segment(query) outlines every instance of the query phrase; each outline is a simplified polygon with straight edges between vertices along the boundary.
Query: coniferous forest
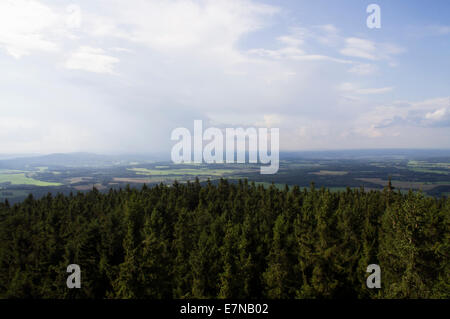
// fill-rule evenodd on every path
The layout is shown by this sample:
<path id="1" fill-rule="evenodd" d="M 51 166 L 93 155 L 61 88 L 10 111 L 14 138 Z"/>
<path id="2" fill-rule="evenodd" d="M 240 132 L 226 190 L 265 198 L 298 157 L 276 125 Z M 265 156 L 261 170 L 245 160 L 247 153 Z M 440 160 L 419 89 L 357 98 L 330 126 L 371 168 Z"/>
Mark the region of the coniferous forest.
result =
<path id="1" fill-rule="evenodd" d="M 198 181 L 135 189 L 129 188 L 101 193 L 95 189 L 87 193 L 47 196 L 36 200 L 31 195 L 21 204 L 0 203 L 0 298 L 270 298 L 450 298 L 450 201 L 446 197 L 438 199 L 415 193 L 402 194 L 388 186 L 382 191 L 347 190 L 335 193 L 325 189 L 291 187 L 281 190 L 273 186 L 265 188 L 243 180 L 235 184 L 222 179 L 216 186 L 210 183 L 203 186 Z M 78 264 L 81 268 L 81 289 L 68 289 L 66 284 L 68 264 Z M 368 289 L 366 284 L 368 264 L 378 264 L 381 269 L 381 289 Z"/>

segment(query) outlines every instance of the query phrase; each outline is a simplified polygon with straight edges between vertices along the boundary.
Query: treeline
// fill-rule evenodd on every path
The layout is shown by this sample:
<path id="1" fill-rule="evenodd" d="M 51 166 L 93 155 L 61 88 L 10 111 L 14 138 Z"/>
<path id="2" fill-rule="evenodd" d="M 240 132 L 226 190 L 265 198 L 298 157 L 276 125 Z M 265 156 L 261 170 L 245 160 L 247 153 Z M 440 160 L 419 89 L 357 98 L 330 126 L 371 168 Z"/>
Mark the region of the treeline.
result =
<path id="1" fill-rule="evenodd" d="M 273 186 L 266 188 L 243 181 L 233 184 L 223 180 L 215 186 L 209 183 L 202 187 L 198 181 L 185 184 L 161 185 L 150 188 L 115 190 L 103 194 L 96 190 L 87 193 L 47 196 L 37 200 L 30 196 L 20 204 L 0 203 L 0 298 L 450 298 L 449 236 L 450 204 L 448 198 L 434 199 L 418 193 L 401 194 L 388 187 L 382 191 L 351 190 L 335 193 L 323 189 L 293 187 L 280 190 Z M 366 283 L 368 264 L 378 264 L 381 268 L 381 289 L 367 289 Z M 68 289 L 66 284 L 68 264 L 78 264 L 81 268 L 81 289 Z"/>

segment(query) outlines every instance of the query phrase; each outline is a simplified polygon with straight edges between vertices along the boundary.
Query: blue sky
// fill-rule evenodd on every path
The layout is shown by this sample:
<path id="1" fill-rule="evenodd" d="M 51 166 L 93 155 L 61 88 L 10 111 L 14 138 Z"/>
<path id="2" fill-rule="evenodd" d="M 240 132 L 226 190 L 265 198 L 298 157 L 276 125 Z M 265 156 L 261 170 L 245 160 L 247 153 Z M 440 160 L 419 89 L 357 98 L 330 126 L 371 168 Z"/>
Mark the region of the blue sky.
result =
<path id="1" fill-rule="evenodd" d="M 280 147 L 284 150 L 383 148 L 450 148 L 450 3 L 446 1 L 337 1 L 177 0 L 131 1 L 108 0 L 53 1 L 47 0 L 5 0 L 0 3 L 0 153 L 41 153 L 87 151 L 101 153 L 168 152 L 173 145 L 169 133 L 178 126 L 192 129 L 194 120 L 202 119 L 205 126 L 226 127 L 278 127 L 280 131 Z M 368 29 L 366 8 L 372 2 L 381 7 L 381 29 Z"/>

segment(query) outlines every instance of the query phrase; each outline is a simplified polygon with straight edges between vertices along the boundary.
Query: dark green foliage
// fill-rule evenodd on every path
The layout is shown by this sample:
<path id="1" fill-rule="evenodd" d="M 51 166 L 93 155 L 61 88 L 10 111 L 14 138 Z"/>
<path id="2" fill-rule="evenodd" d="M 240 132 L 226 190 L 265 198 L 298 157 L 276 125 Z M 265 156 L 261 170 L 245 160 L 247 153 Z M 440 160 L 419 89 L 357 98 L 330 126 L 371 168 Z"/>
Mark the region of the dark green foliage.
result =
<path id="1" fill-rule="evenodd" d="M 155 186 L 151 188 L 115 190 L 103 195 L 95 189 L 87 194 L 47 196 L 37 200 L 30 196 L 21 204 L 0 203 L 0 298 L 304 298 L 450 298 L 450 254 L 450 201 L 446 198 L 437 200 L 415 193 L 401 194 L 389 186 L 383 191 L 348 190 L 334 194 L 325 189 L 292 187 L 280 190 L 273 186 L 266 188 L 243 181 L 233 184 L 223 180 L 216 186 L 209 183 L 202 187 L 198 181 L 192 183 Z M 380 264 L 382 289 L 367 289 L 366 284 L 368 264 Z M 67 289 L 68 264 L 79 264 L 82 272 L 81 289 Z"/>

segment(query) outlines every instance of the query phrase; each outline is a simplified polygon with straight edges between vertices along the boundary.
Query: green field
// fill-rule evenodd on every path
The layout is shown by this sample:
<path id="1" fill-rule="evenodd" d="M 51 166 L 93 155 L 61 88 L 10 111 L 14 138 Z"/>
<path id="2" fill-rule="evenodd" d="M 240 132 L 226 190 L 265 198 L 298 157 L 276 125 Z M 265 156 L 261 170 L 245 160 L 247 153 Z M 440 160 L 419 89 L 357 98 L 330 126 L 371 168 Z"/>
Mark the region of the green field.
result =
<path id="1" fill-rule="evenodd" d="M 56 183 L 48 182 L 37 180 L 33 178 L 27 177 L 25 173 L 9 173 L 11 172 L 6 173 L 2 171 L 1 173 L 0 171 L 0 184 L 3 183 L 9 183 L 12 185 L 24 185 L 45 186 L 58 186 L 63 185 L 60 183 Z"/>
<path id="2" fill-rule="evenodd" d="M 450 163 L 433 163 L 422 161 L 418 161 L 410 160 L 407 165 L 410 170 L 417 172 L 426 173 L 430 173 L 448 175 L 450 174 Z"/>
<path id="3" fill-rule="evenodd" d="M 186 175 L 199 176 L 203 175 L 214 176 L 222 176 L 225 174 L 231 174 L 235 172 L 235 170 L 229 169 L 209 169 L 205 168 L 193 169 L 163 169 L 159 170 L 142 168 L 128 168 L 128 170 L 136 172 L 137 175 L 157 176 L 180 175 Z"/>
<path id="4" fill-rule="evenodd" d="M 447 171 L 437 170 L 430 169 L 428 168 L 414 167 L 409 169 L 415 172 L 428 173 L 439 174 L 446 175 L 450 174 L 450 172 Z"/>

